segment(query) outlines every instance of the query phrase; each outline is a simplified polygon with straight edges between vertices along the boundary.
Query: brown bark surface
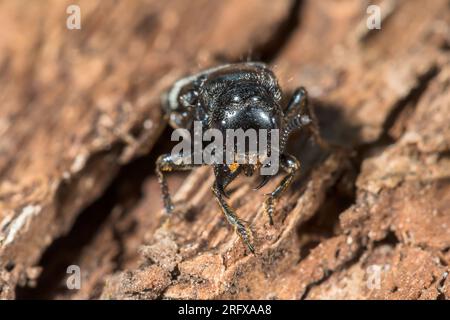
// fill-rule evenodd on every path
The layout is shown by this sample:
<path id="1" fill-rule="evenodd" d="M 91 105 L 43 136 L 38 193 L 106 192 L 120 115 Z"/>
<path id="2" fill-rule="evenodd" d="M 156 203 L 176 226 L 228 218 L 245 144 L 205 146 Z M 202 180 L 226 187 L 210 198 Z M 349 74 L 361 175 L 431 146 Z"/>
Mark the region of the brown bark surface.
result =
<path id="1" fill-rule="evenodd" d="M 450 12 L 448 0 L 378 1 L 383 14 L 381 31 L 366 29 L 367 3 L 356 0 L 334 1 L 81 1 L 82 30 L 66 29 L 66 1 L 5 1 L 0 3 L 0 110 L 0 298 L 116 298 L 139 299 L 175 298 L 378 299 L 450 299 L 449 265 L 450 261 Z M 263 60 L 271 64 L 287 96 L 300 84 L 309 90 L 325 139 L 346 147 L 350 151 L 324 152 L 299 133 L 290 138 L 289 150 L 302 162 L 302 171 L 278 203 L 273 227 L 262 210 L 263 194 L 272 190 L 282 176 L 278 176 L 260 191 L 252 191 L 257 179 L 240 178 L 230 186 L 233 191 L 230 201 L 240 217 L 250 222 L 255 237 L 256 255 L 250 255 L 221 214 L 210 190 L 214 178 L 210 168 L 202 167 L 188 174 L 174 174 L 168 178 L 178 211 L 166 221 L 162 213 L 159 187 L 153 171 L 156 156 L 171 149 L 170 132 L 161 117 L 159 98 L 162 91 L 181 75 L 226 61 L 240 61 L 249 59 Z M 80 290 L 66 289 L 67 266 L 80 265 L 83 283 Z"/>

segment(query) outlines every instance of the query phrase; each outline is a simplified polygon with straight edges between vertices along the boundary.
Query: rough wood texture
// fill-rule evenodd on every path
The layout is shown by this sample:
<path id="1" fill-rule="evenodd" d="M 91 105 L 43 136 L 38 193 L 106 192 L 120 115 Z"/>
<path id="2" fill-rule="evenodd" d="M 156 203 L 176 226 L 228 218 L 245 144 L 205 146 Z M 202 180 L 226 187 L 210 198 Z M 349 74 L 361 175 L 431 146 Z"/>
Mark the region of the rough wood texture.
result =
<path id="1" fill-rule="evenodd" d="M 82 208 L 98 197 L 116 174 L 119 167 L 141 153 L 147 153 L 164 127 L 159 110 L 159 94 L 177 77 L 202 64 L 208 65 L 216 55 L 232 60 L 269 41 L 272 32 L 289 14 L 290 2 L 250 1 L 240 4 L 236 1 L 217 2 L 197 1 L 194 6 L 185 1 L 139 1 L 81 1 L 82 28 L 79 32 L 66 29 L 66 8 L 70 2 L 58 1 L 44 1 L 31 4 L 26 1 L 7 1 L 1 3 L 0 16 L 5 25 L 0 36 L 1 95 L 0 190 L 0 267 L 15 264 L 14 270 L 1 276 L 4 282 L 2 296 L 12 297 L 16 283 L 26 284 L 30 266 L 36 264 L 43 251 L 57 237 L 67 232 Z M 248 19 L 255 14 L 259 19 Z"/>
<path id="2" fill-rule="evenodd" d="M 385 16 L 381 30 L 368 31 L 365 27 L 367 3 L 355 0 L 336 1 L 246 1 L 142 2 L 81 2 L 83 25 L 82 31 L 65 30 L 65 3 L 55 1 L 33 6 L 20 1 L 0 4 L 0 16 L 9 29 L 0 30 L 0 84 L 2 88 L 0 116 L 0 298 L 44 297 L 49 298 L 228 298 L 321 299 L 325 298 L 426 299 L 449 298 L 450 198 L 450 54 L 450 13 L 448 1 L 379 1 Z M 160 117 L 158 98 L 161 91 L 179 75 L 222 61 L 235 61 L 251 56 L 270 62 L 287 94 L 300 84 L 308 87 L 325 137 L 355 151 L 326 154 L 299 134 L 291 139 L 289 148 L 302 162 L 302 173 L 278 203 L 274 226 L 270 226 L 262 210 L 263 194 L 274 187 L 277 178 L 258 193 L 251 190 L 256 181 L 242 178 L 235 182 L 231 202 L 239 215 L 253 225 L 257 255 L 249 255 L 220 212 L 209 190 L 213 180 L 210 168 L 201 168 L 188 175 L 174 175 L 171 184 L 179 211 L 163 224 L 159 191 L 150 163 L 164 150 L 169 150 L 169 136 Z M 82 290 L 65 290 L 65 270 L 70 263 L 82 267 Z M 381 267 L 379 287 L 369 285 L 372 267 Z"/>

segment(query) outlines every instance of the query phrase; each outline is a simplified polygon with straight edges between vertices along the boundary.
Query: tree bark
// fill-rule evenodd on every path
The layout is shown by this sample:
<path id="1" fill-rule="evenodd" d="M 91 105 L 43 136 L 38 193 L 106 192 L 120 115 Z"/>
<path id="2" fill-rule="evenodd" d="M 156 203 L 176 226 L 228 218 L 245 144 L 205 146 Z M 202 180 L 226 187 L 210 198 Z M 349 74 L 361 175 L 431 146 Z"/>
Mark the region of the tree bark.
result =
<path id="1" fill-rule="evenodd" d="M 18 1 L 0 3 L 0 17 L 6 27 L 0 38 L 0 84 L 2 88 L 0 118 L 0 297 L 156 299 L 160 298 L 291 299 L 355 298 L 360 299 L 449 299 L 450 197 L 450 54 L 450 12 L 447 1 L 380 1 L 381 29 L 367 30 L 367 3 L 356 1 L 203 1 L 184 1 L 102 2 L 80 1 L 82 30 L 67 30 L 65 26 L 67 2 L 51 1 L 30 4 Z M 159 154 L 170 149 L 170 132 L 160 114 L 159 96 L 178 77 L 221 62 L 262 59 L 272 66 L 287 96 L 300 84 L 308 89 L 325 138 L 348 149 L 331 153 L 321 150 L 300 133 L 290 138 L 289 151 L 300 159 L 303 170 L 277 204 L 273 227 L 262 210 L 263 194 L 273 190 L 281 175 L 259 191 L 251 191 L 257 179 L 240 178 L 230 186 L 233 191 L 230 201 L 240 217 L 251 223 L 257 254 L 251 255 L 225 220 L 212 195 L 213 176 L 210 168 L 202 167 L 190 173 L 169 176 L 177 210 L 167 221 L 161 210 L 160 194 L 152 163 Z M 65 284 L 68 265 L 80 265 L 82 281 L 81 290 L 68 290 Z"/>

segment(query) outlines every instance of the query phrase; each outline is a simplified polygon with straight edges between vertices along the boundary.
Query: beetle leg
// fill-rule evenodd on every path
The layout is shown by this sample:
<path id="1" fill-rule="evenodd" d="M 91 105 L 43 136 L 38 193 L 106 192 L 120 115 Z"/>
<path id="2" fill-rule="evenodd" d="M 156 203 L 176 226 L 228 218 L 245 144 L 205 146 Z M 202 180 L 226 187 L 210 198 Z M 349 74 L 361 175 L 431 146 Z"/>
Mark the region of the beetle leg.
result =
<path id="1" fill-rule="evenodd" d="M 214 171 L 216 178 L 216 182 L 215 182 L 217 189 L 221 195 L 222 195 L 227 198 L 229 198 L 229 194 L 225 190 L 226 187 L 239 175 L 242 170 L 242 166 L 238 165 L 239 164 L 235 164 L 230 166 L 224 165 L 215 165 L 214 167 Z"/>
<path id="2" fill-rule="evenodd" d="M 156 172 L 160 186 L 161 186 L 163 202 L 166 213 L 169 214 L 173 211 L 174 207 L 171 199 L 168 187 L 166 177 L 163 173 L 177 170 L 178 171 L 183 171 L 190 170 L 197 166 L 199 166 L 187 163 L 181 161 L 181 158 L 175 159 L 178 161 L 175 161 L 170 153 L 159 156 L 156 162 Z"/>
<path id="3" fill-rule="evenodd" d="M 223 198 L 218 187 L 216 182 L 212 189 L 215 196 L 228 222 L 234 227 L 235 231 L 239 236 L 247 247 L 253 254 L 255 253 L 254 248 L 252 244 L 253 239 L 251 230 L 247 225 L 247 223 L 242 220 L 236 215 L 234 211 Z"/>
<path id="4" fill-rule="evenodd" d="M 265 211 L 268 215 L 270 224 L 273 225 L 273 214 L 276 201 L 280 196 L 287 188 L 291 183 L 295 175 L 300 169 L 300 163 L 295 157 L 291 155 L 286 154 L 281 156 L 281 166 L 287 173 L 287 174 L 278 185 L 272 193 L 266 194 L 268 197 L 264 203 L 264 207 Z"/>
<path id="5" fill-rule="evenodd" d="M 325 150 L 329 150 L 333 148 L 331 144 L 324 140 L 321 135 L 317 118 L 313 109 L 308 102 L 308 97 L 306 89 L 303 87 L 299 87 L 301 88 L 296 89 L 286 109 L 286 115 L 285 120 L 288 125 L 292 127 L 290 130 L 297 128 L 306 127 L 310 132 L 313 138 L 318 145 Z"/>
<path id="6" fill-rule="evenodd" d="M 259 184 L 254 188 L 252 189 L 257 190 L 258 190 L 262 188 L 264 186 L 265 186 L 272 176 L 268 175 L 264 175 Z"/>
<path id="7" fill-rule="evenodd" d="M 333 149 L 333 146 L 324 139 L 322 137 L 320 133 L 320 130 L 317 118 L 312 108 L 307 104 L 307 114 L 309 117 L 311 121 L 307 126 L 307 127 L 311 134 L 314 140 L 321 148 L 325 150 L 329 150 Z"/>
<path id="8" fill-rule="evenodd" d="M 308 101 L 307 98 L 307 92 L 305 88 L 304 87 L 300 87 L 295 90 L 286 108 L 285 112 L 287 115 L 291 114 L 293 110 L 297 109 L 298 106 L 302 109 L 304 109 L 305 108 Z"/>

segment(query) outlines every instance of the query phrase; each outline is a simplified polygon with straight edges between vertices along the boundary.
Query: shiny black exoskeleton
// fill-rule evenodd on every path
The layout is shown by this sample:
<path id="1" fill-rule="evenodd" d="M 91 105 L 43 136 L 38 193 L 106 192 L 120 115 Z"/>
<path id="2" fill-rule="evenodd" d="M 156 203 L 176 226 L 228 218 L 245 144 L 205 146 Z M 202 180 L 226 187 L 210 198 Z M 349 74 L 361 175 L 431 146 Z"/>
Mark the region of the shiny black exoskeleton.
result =
<path id="1" fill-rule="evenodd" d="M 322 146 L 328 146 L 320 137 L 316 119 L 307 102 L 307 93 L 304 88 L 300 88 L 295 91 L 288 105 L 284 109 L 280 104 L 282 93 L 275 76 L 268 66 L 262 63 L 247 62 L 219 66 L 179 80 L 169 89 L 163 97 L 163 108 L 170 124 L 174 128 L 181 128 L 192 129 L 193 121 L 201 121 L 203 129 L 216 128 L 223 132 L 227 129 L 279 129 L 279 140 L 280 167 L 285 170 L 287 174 L 273 192 L 269 193 L 264 203 L 271 225 L 275 201 L 290 184 L 300 167 L 298 160 L 293 156 L 285 153 L 285 147 L 289 135 L 294 129 L 305 128 L 309 129 L 316 141 Z M 213 188 L 213 192 L 219 203 L 229 223 L 235 227 L 236 231 L 250 251 L 254 252 L 252 241 L 251 232 L 246 223 L 239 218 L 225 200 L 228 196 L 225 188 L 241 173 L 251 176 L 256 170 L 260 169 L 258 164 L 243 164 L 239 165 L 215 164 L 214 171 L 216 178 Z M 173 206 L 166 181 L 164 172 L 176 170 L 189 170 L 196 165 L 181 164 L 173 160 L 170 153 L 159 157 L 156 164 L 156 171 L 161 185 L 165 210 L 169 213 L 173 210 Z M 265 175 L 256 189 L 260 188 L 266 184 L 271 176 Z"/>

